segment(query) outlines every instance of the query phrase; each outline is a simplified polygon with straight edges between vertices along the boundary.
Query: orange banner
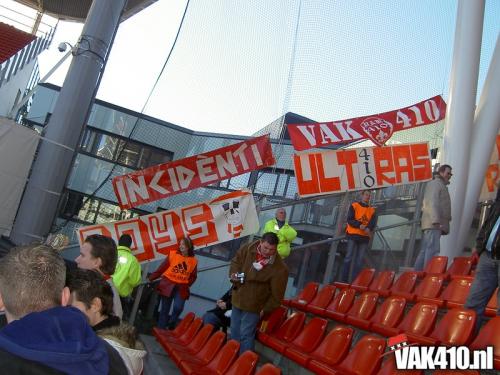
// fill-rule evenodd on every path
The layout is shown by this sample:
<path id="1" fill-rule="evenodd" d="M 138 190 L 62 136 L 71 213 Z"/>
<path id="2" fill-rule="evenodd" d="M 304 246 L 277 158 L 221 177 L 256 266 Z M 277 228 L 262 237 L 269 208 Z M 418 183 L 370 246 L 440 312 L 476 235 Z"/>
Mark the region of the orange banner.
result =
<path id="1" fill-rule="evenodd" d="M 299 195 L 303 197 L 358 190 L 369 189 L 426 181 L 432 179 L 431 158 L 427 143 L 401 145 L 316 152 L 298 154 L 294 155 L 294 166 L 298 187 Z"/>
<path id="2" fill-rule="evenodd" d="M 269 135 L 264 135 L 198 155 L 154 166 L 122 176 L 118 176 L 113 179 L 113 187 L 119 204 L 122 209 L 127 209 L 207 185 L 255 170 L 261 169 L 275 164 L 274 158 L 269 140 Z"/>
<path id="3" fill-rule="evenodd" d="M 252 193 L 248 191 L 234 191 L 207 202 L 203 202 L 183 207 L 121 221 L 94 225 L 77 229 L 80 246 L 84 242 L 85 238 L 92 234 L 101 234 L 111 237 L 117 242 L 121 234 L 129 234 L 133 241 L 131 249 L 139 261 L 153 260 L 178 249 L 178 241 L 185 236 L 190 236 L 195 247 L 203 247 L 228 241 L 256 233 L 259 228 L 259 223 Z"/>

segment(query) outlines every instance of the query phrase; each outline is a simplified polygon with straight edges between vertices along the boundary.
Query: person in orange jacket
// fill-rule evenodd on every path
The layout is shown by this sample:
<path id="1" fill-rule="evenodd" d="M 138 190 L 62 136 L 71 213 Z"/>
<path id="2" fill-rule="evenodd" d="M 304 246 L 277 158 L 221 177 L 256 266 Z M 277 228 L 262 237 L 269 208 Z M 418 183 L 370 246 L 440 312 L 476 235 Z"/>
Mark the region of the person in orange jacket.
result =
<path id="1" fill-rule="evenodd" d="M 178 319 L 184 308 L 185 301 L 189 298 L 190 294 L 189 288 L 195 281 L 197 277 L 197 260 L 194 254 L 194 245 L 189 237 L 180 239 L 178 251 L 172 251 L 157 269 L 147 278 L 151 281 L 161 278 L 160 282 L 156 289 L 161 297 L 161 308 L 158 323 L 158 328 L 164 328 L 174 329 Z M 173 301 L 173 306 L 172 315 L 168 315 Z"/>

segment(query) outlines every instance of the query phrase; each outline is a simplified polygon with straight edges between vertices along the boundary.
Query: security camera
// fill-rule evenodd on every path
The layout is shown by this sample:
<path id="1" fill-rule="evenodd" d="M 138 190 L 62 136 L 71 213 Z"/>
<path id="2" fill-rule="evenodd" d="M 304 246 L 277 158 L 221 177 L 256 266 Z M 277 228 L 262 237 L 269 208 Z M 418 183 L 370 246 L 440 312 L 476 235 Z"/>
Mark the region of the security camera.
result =
<path id="1" fill-rule="evenodd" d="M 67 48 L 67 44 L 63 42 L 61 42 L 58 46 L 59 53 L 60 52 L 65 52 Z"/>

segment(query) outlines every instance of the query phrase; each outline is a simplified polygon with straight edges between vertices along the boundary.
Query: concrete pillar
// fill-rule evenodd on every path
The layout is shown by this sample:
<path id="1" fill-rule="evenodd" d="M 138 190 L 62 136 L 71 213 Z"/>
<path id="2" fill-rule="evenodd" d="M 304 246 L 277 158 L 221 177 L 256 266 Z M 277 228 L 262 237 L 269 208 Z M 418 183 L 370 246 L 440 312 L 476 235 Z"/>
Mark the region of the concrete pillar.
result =
<path id="1" fill-rule="evenodd" d="M 442 237 L 441 246 L 441 255 L 449 256 L 450 260 L 462 252 L 462 248 L 458 248 L 458 240 L 468 177 L 470 152 L 470 141 L 472 133 L 479 67 L 485 0 L 474 1 L 464 0 L 459 0 L 458 4 L 453 56 L 448 103 L 445 126 L 443 150 L 441 164 L 448 164 L 452 166 L 454 175 L 449 186 L 452 209 L 452 218 L 449 235 Z"/>
<path id="2" fill-rule="evenodd" d="M 58 205 L 65 182 L 70 172 L 80 136 L 84 128 L 97 88 L 113 38 L 117 29 L 126 0 L 94 0 L 90 9 L 71 64 L 53 112 L 40 145 L 37 157 L 32 167 L 32 173 L 25 191 L 10 238 L 18 245 L 40 240 L 48 234 L 57 212 Z"/>
<path id="3" fill-rule="evenodd" d="M 492 151 L 495 146 L 496 137 L 500 129 L 500 37 L 497 37 L 495 49 L 490 63 L 488 72 L 478 106 L 476 110 L 474 122 L 474 130 L 472 138 L 471 151 L 471 156 L 469 160 L 466 197 L 461 221 L 457 248 L 463 248 L 465 244 L 477 205 L 481 189 L 485 179 L 485 174 L 488 166 Z"/>

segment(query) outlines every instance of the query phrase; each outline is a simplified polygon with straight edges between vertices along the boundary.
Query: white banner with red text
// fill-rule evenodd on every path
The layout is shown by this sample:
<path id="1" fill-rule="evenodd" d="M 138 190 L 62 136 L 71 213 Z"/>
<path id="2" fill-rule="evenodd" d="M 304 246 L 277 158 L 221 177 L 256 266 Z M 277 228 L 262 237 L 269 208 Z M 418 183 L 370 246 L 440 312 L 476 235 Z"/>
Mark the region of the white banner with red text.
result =
<path id="1" fill-rule="evenodd" d="M 382 146 L 391 137 L 394 132 L 431 124 L 444 119 L 446 110 L 446 104 L 440 95 L 439 95 L 408 107 L 374 115 L 323 123 L 303 124 L 287 124 L 291 140 L 295 150 L 300 151 L 312 148 L 335 144 L 344 144 L 365 139 L 369 139 L 377 145 Z"/>
<path id="2" fill-rule="evenodd" d="M 264 135 L 198 155 L 154 166 L 125 175 L 114 177 L 113 186 L 119 204 L 122 209 L 127 209 L 164 198 L 169 196 L 201 187 L 242 174 L 274 165 L 275 161 L 268 135 Z"/>
<path id="3" fill-rule="evenodd" d="M 304 197 L 367 189 L 372 189 L 396 185 L 407 184 L 430 180 L 432 177 L 431 158 L 427 142 L 413 144 L 338 150 L 304 153 L 294 155 L 294 168 L 300 197 Z"/>
<path id="4" fill-rule="evenodd" d="M 228 241 L 256 233 L 260 227 L 252 193 L 248 191 L 234 191 L 209 201 L 198 203 L 183 207 L 116 222 L 93 225 L 77 229 L 79 242 L 81 246 L 86 237 L 92 234 L 101 234 L 111 237 L 117 242 L 121 234 L 129 234 L 133 241 L 131 248 L 133 253 L 140 262 L 161 258 L 173 250 L 178 250 L 178 243 L 182 237 L 189 236 L 196 248 L 204 247 Z"/>
<path id="5" fill-rule="evenodd" d="M 481 190 L 479 201 L 495 200 L 497 191 L 496 184 L 497 181 L 500 177 L 500 135 L 496 135 L 496 142 L 491 155 L 490 162 L 487 168 L 485 176 L 485 180 Z"/>

